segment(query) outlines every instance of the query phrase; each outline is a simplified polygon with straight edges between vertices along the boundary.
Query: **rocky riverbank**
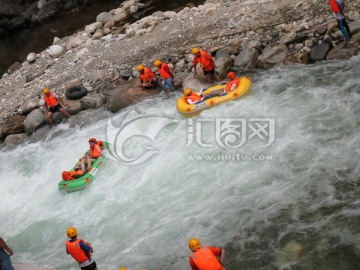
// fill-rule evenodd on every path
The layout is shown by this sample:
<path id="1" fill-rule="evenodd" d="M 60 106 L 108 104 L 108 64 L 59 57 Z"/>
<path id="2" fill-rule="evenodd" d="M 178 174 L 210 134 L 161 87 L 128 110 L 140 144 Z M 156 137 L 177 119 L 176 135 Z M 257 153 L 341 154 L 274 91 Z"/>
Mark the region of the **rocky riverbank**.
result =
<path id="1" fill-rule="evenodd" d="M 343 42 L 342 34 L 336 30 L 336 22 L 327 2 L 319 0 L 281 1 L 270 0 L 266 1 L 254 0 L 241 1 L 209 0 L 205 4 L 198 7 L 188 7 L 179 11 L 157 12 L 132 24 L 126 23 L 128 16 L 139 12 L 146 6 L 137 0 L 124 1 L 118 9 L 99 14 L 93 24 L 86 26 L 84 30 L 62 39 L 55 39 L 53 45 L 39 54 L 30 53 L 26 62 L 14 67 L 0 80 L 0 137 L 6 146 L 12 146 L 24 141 L 39 128 L 48 129 L 44 122 L 44 109 L 40 100 L 42 87 L 49 87 L 61 96 L 69 86 L 82 85 L 87 88 L 88 94 L 79 100 L 66 102 L 71 106 L 67 109 L 73 114 L 85 113 L 81 111 L 106 106 L 112 113 L 147 97 L 159 93 L 159 89 L 152 91 L 144 91 L 136 87 L 136 64 L 143 63 L 151 68 L 155 58 L 172 63 L 178 81 L 182 82 L 182 87 L 200 87 L 191 74 L 192 62 L 191 48 L 197 46 L 211 51 L 215 58 L 219 74 L 223 77 L 230 68 L 241 73 L 245 70 L 264 69 L 280 64 L 306 64 L 324 60 L 338 60 L 345 59 L 357 54 L 360 50 L 360 3 L 347 3 L 346 10 L 353 37 L 349 43 Z M 81 117 L 71 117 L 72 124 L 80 124 Z M 54 114 L 55 121 L 61 121 L 61 114 Z"/>

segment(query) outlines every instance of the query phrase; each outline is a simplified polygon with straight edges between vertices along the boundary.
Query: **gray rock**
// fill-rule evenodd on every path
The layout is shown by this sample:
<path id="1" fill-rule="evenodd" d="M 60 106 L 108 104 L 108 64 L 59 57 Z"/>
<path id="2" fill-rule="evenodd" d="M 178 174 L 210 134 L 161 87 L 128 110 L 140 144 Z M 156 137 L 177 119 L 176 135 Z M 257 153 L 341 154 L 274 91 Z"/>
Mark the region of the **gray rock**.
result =
<path id="1" fill-rule="evenodd" d="M 33 110 L 26 118 L 24 122 L 24 125 L 26 134 L 31 134 L 42 125 L 45 121 L 44 114 L 42 110 L 40 109 L 35 109 L 37 110 Z"/>
<path id="2" fill-rule="evenodd" d="M 331 49 L 332 44 L 325 42 L 327 43 L 323 43 L 316 46 L 312 49 L 310 56 L 311 61 L 320 61 L 325 60 L 327 55 Z"/>
<path id="3" fill-rule="evenodd" d="M 19 115 L 15 115 L 11 117 L 10 117 L 6 120 L 5 121 L 2 126 L 2 131 L 5 135 L 16 134 L 24 132 L 24 121 L 26 117 L 24 116 Z"/>
<path id="4" fill-rule="evenodd" d="M 24 133 L 19 133 L 21 134 L 12 134 L 6 137 L 5 142 L 5 146 L 10 147 L 16 146 L 17 145 L 25 141 L 27 137 L 28 136 Z"/>
<path id="5" fill-rule="evenodd" d="M 101 107 L 105 101 L 105 97 L 103 95 L 99 94 L 93 94 L 95 95 L 86 96 L 82 98 L 81 97 L 80 103 L 82 108 L 85 109 L 92 109 Z"/>

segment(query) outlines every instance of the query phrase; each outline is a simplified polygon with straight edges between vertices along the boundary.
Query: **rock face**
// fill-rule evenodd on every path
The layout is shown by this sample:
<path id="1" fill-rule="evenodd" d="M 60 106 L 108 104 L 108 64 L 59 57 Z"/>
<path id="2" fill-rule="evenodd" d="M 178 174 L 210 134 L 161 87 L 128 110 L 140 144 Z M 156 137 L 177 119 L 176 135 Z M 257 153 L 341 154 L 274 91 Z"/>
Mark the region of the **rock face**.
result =
<path id="1" fill-rule="evenodd" d="M 9 31 L 26 26 L 40 23 L 52 17 L 71 10 L 82 6 L 91 2 L 99 1 L 101 0 L 41 0 L 37 3 L 33 0 L 2 0 L 0 3 L 0 36 L 6 35 Z"/>

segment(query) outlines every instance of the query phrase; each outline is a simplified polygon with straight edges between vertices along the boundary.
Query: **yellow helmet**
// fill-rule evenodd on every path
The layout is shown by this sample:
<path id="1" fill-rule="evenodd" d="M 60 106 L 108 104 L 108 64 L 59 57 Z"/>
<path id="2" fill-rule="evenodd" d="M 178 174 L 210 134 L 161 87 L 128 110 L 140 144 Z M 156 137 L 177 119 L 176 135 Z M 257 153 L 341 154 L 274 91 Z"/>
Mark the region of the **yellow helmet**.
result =
<path id="1" fill-rule="evenodd" d="M 68 238 L 76 237 L 78 235 L 77 230 L 77 229 L 73 227 L 70 227 L 68 228 L 66 233 L 67 233 Z"/>
<path id="2" fill-rule="evenodd" d="M 127 268 L 123 267 L 122 267 L 117 270 L 127 270 Z"/>
<path id="3" fill-rule="evenodd" d="M 163 63 L 159 60 L 155 60 L 154 63 L 155 68 L 156 67 L 160 66 L 161 63 Z"/>
<path id="4" fill-rule="evenodd" d="M 44 94 L 46 94 L 50 92 L 49 88 L 44 88 L 43 91 Z"/>
<path id="5" fill-rule="evenodd" d="M 135 68 L 139 71 L 144 70 L 145 66 L 142 64 L 140 64 Z"/>
<path id="6" fill-rule="evenodd" d="M 184 97 L 185 96 L 191 95 L 189 94 L 193 91 L 189 88 L 185 89 L 183 93 L 184 93 Z"/>
<path id="7" fill-rule="evenodd" d="M 194 54 L 194 55 L 200 52 L 200 49 L 196 47 L 195 46 L 192 50 L 192 54 Z"/>
<path id="8" fill-rule="evenodd" d="M 201 244 L 200 240 L 196 238 L 193 238 L 189 240 L 188 245 L 191 250 L 194 251 L 197 249 L 201 248 Z"/>

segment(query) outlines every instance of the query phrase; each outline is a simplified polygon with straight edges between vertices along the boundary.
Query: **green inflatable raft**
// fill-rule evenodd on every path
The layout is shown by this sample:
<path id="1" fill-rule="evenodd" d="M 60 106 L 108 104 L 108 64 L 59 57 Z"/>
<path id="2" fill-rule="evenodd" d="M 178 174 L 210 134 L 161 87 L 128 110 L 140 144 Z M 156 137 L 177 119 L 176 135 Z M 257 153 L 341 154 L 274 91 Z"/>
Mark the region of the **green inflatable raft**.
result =
<path id="1" fill-rule="evenodd" d="M 74 180 L 61 180 L 58 184 L 58 186 L 59 190 L 67 192 L 74 192 L 79 191 L 85 188 L 93 182 L 95 178 L 95 176 L 99 169 L 103 166 L 106 159 L 105 155 L 101 155 L 100 157 L 93 162 L 91 166 L 88 170 L 86 174 L 79 178 Z M 107 142 L 103 142 L 105 148 L 109 148 L 109 143 Z M 71 170 L 72 171 L 74 170 L 76 165 L 81 163 L 80 159 L 74 166 Z M 86 156 L 89 152 L 89 149 L 85 154 Z M 103 150 L 106 151 L 106 149 Z"/>

